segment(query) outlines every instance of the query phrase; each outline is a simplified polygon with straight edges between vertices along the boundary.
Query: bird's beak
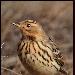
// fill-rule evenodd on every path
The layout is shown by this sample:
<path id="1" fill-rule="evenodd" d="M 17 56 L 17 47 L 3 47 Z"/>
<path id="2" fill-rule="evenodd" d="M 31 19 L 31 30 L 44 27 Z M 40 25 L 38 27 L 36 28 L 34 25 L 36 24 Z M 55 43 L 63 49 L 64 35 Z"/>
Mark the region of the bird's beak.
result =
<path id="1" fill-rule="evenodd" d="M 12 23 L 13 25 L 20 28 L 21 26 L 20 25 L 16 23 Z"/>

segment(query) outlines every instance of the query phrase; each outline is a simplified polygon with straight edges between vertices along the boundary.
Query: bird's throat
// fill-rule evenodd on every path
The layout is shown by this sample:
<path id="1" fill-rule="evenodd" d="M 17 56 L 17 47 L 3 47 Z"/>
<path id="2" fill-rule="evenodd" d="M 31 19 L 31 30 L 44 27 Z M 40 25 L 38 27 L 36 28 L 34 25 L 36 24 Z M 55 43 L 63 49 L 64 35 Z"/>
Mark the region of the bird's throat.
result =
<path id="1" fill-rule="evenodd" d="M 26 35 L 27 36 L 22 36 L 22 40 L 29 40 L 34 41 L 35 39 L 35 37 Z"/>

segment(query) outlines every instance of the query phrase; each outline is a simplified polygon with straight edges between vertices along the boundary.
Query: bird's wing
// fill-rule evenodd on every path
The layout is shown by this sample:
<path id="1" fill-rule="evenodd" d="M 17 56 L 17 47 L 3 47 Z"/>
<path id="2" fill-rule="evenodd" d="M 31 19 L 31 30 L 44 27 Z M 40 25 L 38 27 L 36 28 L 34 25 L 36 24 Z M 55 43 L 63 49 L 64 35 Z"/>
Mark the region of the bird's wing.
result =
<path id="1" fill-rule="evenodd" d="M 68 74 L 62 67 L 64 64 L 63 57 L 60 51 L 60 50 L 55 44 L 52 40 L 52 39 L 49 38 L 50 42 L 50 44 L 52 47 L 53 56 L 58 65 L 60 65 L 60 70 L 59 71 L 66 75 L 68 75 Z"/>
<path id="2" fill-rule="evenodd" d="M 53 41 L 49 38 L 50 42 L 51 47 L 52 45 L 52 50 L 54 58 L 58 65 L 63 66 L 64 64 L 62 55 L 59 48 L 57 47 Z"/>

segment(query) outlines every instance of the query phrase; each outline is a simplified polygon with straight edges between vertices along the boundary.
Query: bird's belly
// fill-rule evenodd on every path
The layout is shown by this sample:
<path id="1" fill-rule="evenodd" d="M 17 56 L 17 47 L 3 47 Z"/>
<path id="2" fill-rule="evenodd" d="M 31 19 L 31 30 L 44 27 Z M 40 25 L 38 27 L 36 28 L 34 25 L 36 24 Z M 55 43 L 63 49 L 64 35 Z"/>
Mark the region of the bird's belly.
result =
<path id="1" fill-rule="evenodd" d="M 26 54 L 28 55 L 26 57 L 21 59 L 21 61 L 23 64 L 25 68 L 27 68 L 28 71 L 33 75 L 55 75 L 56 71 L 57 72 L 54 66 L 52 66 L 51 62 L 48 63 L 44 61 L 39 57 L 39 58 L 34 55 L 30 54 Z"/>

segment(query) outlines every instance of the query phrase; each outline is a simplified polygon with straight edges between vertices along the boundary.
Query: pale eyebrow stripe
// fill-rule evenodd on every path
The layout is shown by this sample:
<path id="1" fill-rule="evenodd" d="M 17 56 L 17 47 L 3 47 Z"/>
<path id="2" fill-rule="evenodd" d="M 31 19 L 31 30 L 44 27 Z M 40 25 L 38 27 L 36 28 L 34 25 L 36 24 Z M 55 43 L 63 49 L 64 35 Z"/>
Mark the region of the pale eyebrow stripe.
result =
<path id="1" fill-rule="evenodd" d="M 30 23 L 34 23 L 36 21 L 31 20 L 33 21 L 27 21 L 29 20 L 25 21 L 26 24 L 26 22 Z"/>

